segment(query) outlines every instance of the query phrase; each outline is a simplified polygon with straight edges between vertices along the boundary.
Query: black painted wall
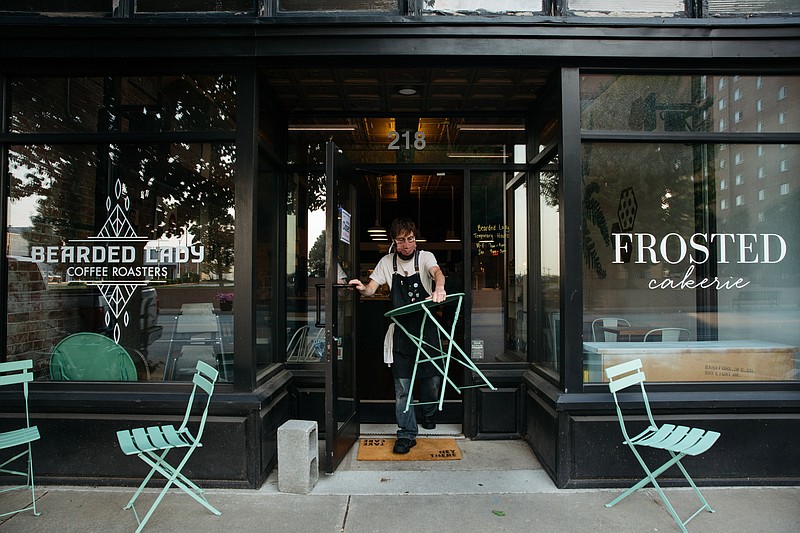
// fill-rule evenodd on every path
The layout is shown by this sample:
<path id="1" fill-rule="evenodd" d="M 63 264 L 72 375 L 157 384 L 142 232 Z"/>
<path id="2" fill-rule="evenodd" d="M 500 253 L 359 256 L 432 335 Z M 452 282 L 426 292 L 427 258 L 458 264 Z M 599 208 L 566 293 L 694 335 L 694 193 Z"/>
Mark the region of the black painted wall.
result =
<path id="1" fill-rule="evenodd" d="M 669 423 L 718 431 L 722 435 L 712 448 L 700 456 L 685 458 L 682 462 L 697 483 L 708 485 L 795 485 L 800 483 L 800 448 L 789 445 L 800 430 L 800 406 L 797 398 L 777 397 L 767 409 L 758 411 L 755 399 L 751 408 L 744 407 L 740 395 L 725 400 L 726 393 L 718 393 L 718 400 L 711 402 L 694 401 L 688 397 L 683 404 L 672 400 L 674 393 L 659 401 L 658 394 L 649 393 L 655 419 L 658 424 Z M 610 394 L 553 394 L 553 388 L 526 375 L 526 438 L 540 462 L 559 488 L 629 487 L 645 475 L 629 448 L 622 443 L 622 435 Z M 669 459 L 666 451 L 646 450 L 641 454 L 649 465 L 657 466 Z M 658 479 L 666 486 L 687 484 L 674 466 Z M 644 415 L 633 410 L 629 430 L 634 432 L 637 424 L 646 427 Z"/>
<path id="2" fill-rule="evenodd" d="M 32 447 L 36 483 L 49 484 L 115 485 L 136 486 L 150 470 L 138 457 L 125 455 L 119 448 L 116 435 L 118 430 L 167 424 L 177 426 L 181 423 L 188 395 L 175 395 L 174 401 L 158 399 L 128 403 L 129 410 L 116 406 L 103 412 L 100 407 L 114 402 L 104 401 L 100 392 L 97 400 L 84 405 L 68 404 L 59 409 L 41 407 L 36 400 L 31 401 L 31 424 L 38 426 L 41 437 Z M 285 372 L 277 375 L 253 394 L 226 394 L 213 397 L 202 441 L 203 447 L 197 448 L 182 472 L 203 487 L 259 488 L 277 462 L 277 428 L 289 419 L 290 405 L 288 392 L 291 376 Z M 0 402 L 13 407 L 0 414 L 0 431 L 19 428 L 24 422 L 24 413 L 16 400 L 5 402 Z M 179 462 L 184 450 L 175 450 L 169 455 L 171 464 Z M 189 424 L 191 429 L 197 428 L 198 418 L 193 416 Z M 10 481 L 7 477 L 0 476 L 0 485 Z M 162 485 L 162 480 L 154 479 L 153 486 Z"/>

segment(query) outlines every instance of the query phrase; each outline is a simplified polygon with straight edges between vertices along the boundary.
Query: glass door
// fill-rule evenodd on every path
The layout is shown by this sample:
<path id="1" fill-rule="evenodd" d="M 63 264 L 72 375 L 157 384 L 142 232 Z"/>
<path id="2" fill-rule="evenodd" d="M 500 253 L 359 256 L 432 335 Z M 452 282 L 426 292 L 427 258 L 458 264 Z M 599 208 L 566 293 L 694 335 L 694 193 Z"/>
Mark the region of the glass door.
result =
<path id="1" fill-rule="evenodd" d="M 358 404 L 356 390 L 356 292 L 348 289 L 347 281 L 359 276 L 358 253 L 358 184 L 354 169 L 334 143 L 328 142 L 326 148 L 326 213 L 325 284 L 324 288 L 326 313 L 325 324 L 326 364 L 326 446 L 325 469 L 327 473 L 333 473 L 358 437 L 360 432 Z"/>

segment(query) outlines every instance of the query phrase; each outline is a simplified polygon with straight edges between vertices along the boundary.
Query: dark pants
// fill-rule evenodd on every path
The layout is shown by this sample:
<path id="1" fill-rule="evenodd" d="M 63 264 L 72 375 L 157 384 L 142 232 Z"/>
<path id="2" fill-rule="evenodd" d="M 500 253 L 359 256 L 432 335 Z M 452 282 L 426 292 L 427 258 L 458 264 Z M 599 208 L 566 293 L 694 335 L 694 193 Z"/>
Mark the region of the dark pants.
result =
<path id="1" fill-rule="evenodd" d="M 410 392 L 411 378 L 395 378 L 396 418 L 398 427 L 397 438 L 415 439 L 418 431 L 413 403 L 406 412 L 404 413 Z M 438 375 L 425 378 L 417 378 L 416 382 L 420 384 L 420 402 L 426 404 L 421 406 L 423 416 L 433 416 L 437 410 L 440 386 L 443 378 Z"/>

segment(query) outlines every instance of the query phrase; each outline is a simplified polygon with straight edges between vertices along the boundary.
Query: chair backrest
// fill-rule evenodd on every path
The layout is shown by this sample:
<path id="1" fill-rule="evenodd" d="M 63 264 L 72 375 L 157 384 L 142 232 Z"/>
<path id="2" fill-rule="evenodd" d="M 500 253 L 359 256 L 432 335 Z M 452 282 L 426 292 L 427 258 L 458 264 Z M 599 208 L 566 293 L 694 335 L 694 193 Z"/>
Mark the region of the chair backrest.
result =
<path id="1" fill-rule="evenodd" d="M 614 317 L 601 317 L 596 319 L 592 323 L 592 331 L 593 341 L 597 342 L 599 338 L 606 342 L 614 342 L 618 339 L 615 333 L 602 330 L 601 327 L 610 327 L 625 326 L 630 327 L 630 323 L 627 319 Z"/>
<path id="2" fill-rule="evenodd" d="M 306 339 L 309 327 L 308 325 L 304 325 L 295 331 L 287 345 L 286 356 L 286 361 L 299 361 L 301 352 L 304 352 L 306 345 Z"/>
<path id="3" fill-rule="evenodd" d="M 305 361 L 313 361 L 315 362 L 324 361 L 325 357 L 325 345 L 324 328 L 320 328 L 313 336 L 306 336 L 306 341 L 304 349 L 301 349 L 299 360 L 302 362 Z"/>
<path id="4" fill-rule="evenodd" d="M 28 407 L 28 383 L 33 380 L 33 374 L 31 370 L 33 365 L 33 360 L 24 360 L 0 363 L 0 386 L 6 386 L 18 384 L 22 384 L 23 395 L 25 400 L 26 424 L 29 428 L 30 426 Z"/>
<path id="5" fill-rule="evenodd" d="M 99 334 L 88 332 L 81 332 L 69 336 L 62 340 L 52 351 L 50 363 L 50 374 L 52 380 L 94 381 L 135 381 L 139 378 L 133 361 L 127 351 L 111 339 Z"/>
<path id="6" fill-rule="evenodd" d="M 204 405 L 199 427 L 195 433 L 195 439 L 198 443 L 202 436 L 207 417 L 210 402 L 219 373 L 216 369 L 202 361 L 197 361 L 196 368 L 196 372 L 193 378 L 193 385 L 182 423 L 178 431 L 182 431 L 187 425 L 194 405 L 195 399 L 198 394 L 198 389 L 201 389 L 206 395 L 205 405 Z"/>
<path id="7" fill-rule="evenodd" d="M 645 376 L 640 359 L 636 359 L 610 367 L 605 370 L 605 374 L 609 381 L 609 389 L 613 396 L 616 407 L 619 422 L 625 439 L 629 439 L 622 410 L 617 393 L 629 387 L 638 386 L 650 425 L 654 427 L 656 426 L 650 407 L 648 398 L 644 386 Z"/>
<path id="8" fill-rule="evenodd" d="M 658 341 L 665 342 L 669 342 L 688 341 L 690 337 L 690 330 L 683 328 L 666 327 L 668 328 L 656 328 L 645 334 L 643 341 L 648 342 Z"/>

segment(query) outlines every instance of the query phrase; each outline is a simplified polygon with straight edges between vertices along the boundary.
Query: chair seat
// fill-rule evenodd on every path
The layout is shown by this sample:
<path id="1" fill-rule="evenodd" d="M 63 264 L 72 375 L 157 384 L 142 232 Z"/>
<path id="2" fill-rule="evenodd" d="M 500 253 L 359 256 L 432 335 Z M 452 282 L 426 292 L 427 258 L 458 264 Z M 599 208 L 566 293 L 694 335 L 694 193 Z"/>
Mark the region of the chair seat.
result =
<path id="1" fill-rule="evenodd" d="M 40 435 L 37 426 L 32 426 L 2 433 L 0 433 L 0 449 L 4 449 L 15 446 L 29 443 L 39 439 Z"/>
<path id="2" fill-rule="evenodd" d="M 142 453 L 191 446 L 194 442 L 194 438 L 189 431 L 185 429 L 180 433 L 171 425 L 165 425 L 163 426 L 153 426 L 146 428 L 138 428 L 131 430 L 122 430 L 117 432 L 118 441 L 123 452 L 127 455 L 136 455 Z M 198 447 L 203 446 L 199 442 Z"/>
<path id="3" fill-rule="evenodd" d="M 683 426 L 676 426 L 669 424 L 664 424 L 654 432 L 648 432 L 631 440 L 634 445 L 662 449 L 677 453 L 682 453 L 686 455 L 698 455 L 709 449 L 721 435 L 717 432 Z"/>

